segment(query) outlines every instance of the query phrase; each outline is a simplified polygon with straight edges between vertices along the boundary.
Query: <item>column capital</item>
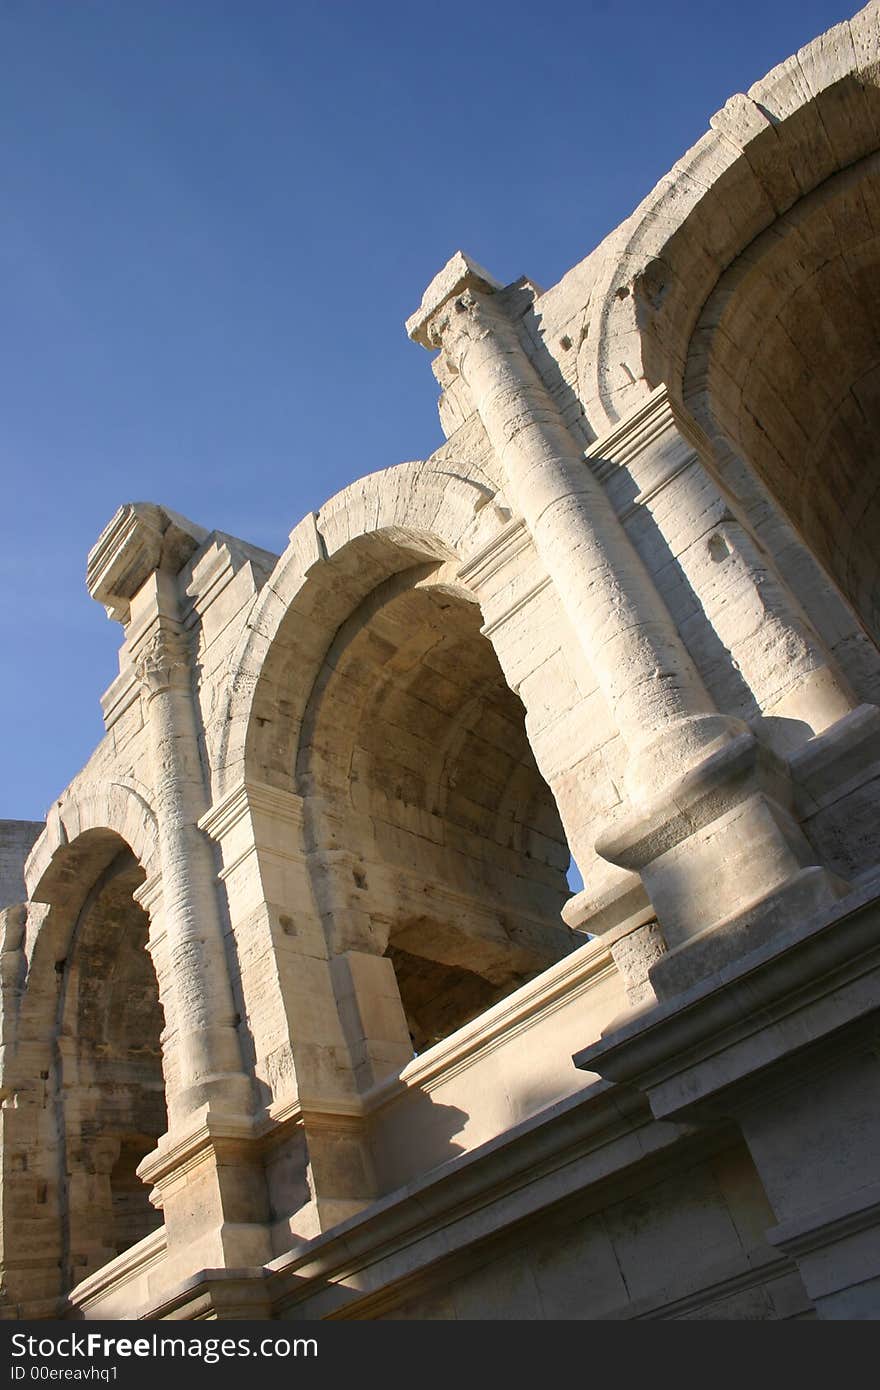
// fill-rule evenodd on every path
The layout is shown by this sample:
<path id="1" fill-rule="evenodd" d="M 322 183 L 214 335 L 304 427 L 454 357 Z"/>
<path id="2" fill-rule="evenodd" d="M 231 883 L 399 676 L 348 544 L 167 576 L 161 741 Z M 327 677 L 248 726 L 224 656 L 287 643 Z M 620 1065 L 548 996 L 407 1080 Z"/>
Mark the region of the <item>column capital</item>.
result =
<path id="1" fill-rule="evenodd" d="M 131 600 L 153 572 L 160 568 L 176 573 L 208 536 L 205 530 L 178 514 L 152 503 L 137 502 L 121 505 L 88 554 L 86 578 L 89 595 L 104 605 L 109 616 L 125 624 L 129 621 Z"/>
<path id="2" fill-rule="evenodd" d="M 191 660 L 189 644 L 183 632 L 176 628 L 159 623 L 146 633 L 133 652 L 133 665 L 136 676 L 146 695 L 150 698 L 174 686 L 185 688 L 189 686 L 191 671 Z"/>
<path id="3" fill-rule="evenodd" d="M 461 251 L 457 251 L 430 283 L 425 291 L 419 308 L 406 322 L 406 329 L 410 338 L 430 350 L 439 347 L 444 334 L 450 323 L 456 302 L 478 290 L 490 294 L 502 288 L 501 284 L 486 270 Z M 473 306 L 463 302 L 459 307 L 463 311 Z"/>

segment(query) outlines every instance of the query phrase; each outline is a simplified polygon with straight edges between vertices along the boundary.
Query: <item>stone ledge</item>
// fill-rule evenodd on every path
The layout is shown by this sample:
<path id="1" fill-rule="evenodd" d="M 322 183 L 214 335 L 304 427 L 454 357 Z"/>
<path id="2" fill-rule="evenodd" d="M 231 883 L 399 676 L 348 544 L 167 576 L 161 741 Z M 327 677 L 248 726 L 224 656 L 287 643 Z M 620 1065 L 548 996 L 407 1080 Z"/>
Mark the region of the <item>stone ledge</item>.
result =
<path id="1" fill-rule="evenodd" d="M 139 1313 L 138 1318 L 145 1320 L 267 1320 L 271 1315 L 266 1288 L 264 1268 L 258 1266 L 253 1268 L 220 1268 L 199 1270 L 168 1293 L 159 1305 Z"/>
<path id="2" fill-rule="evenodd" d="M 624 467 L 652 445 L 669 430 L 675 430 L 681 435 L 689 450 L 711 457 L 711 447 L 702 430 L 671 398 L 666 384 L 661 384 L 636 406 L 602 438 L 596 440 L 584 450 L 584 457 L 598 479 L 603 480 L 618 467 Z M 693 459 L 687 455 L 680 461 L 680 467 L 689 466 Z"/>
<path id="3" fill-rule="evenodd" d="M 146 1183 L 159 1184 L 169 1174 L 180 1175 L 197 1166 L 217 1147 L 239 1147 L 254 1137 L 254 1122 L 252 1116 L 214 1115 L 206 1105 L 195 1117 L 195 1122 L 185 1133 L 163 1136 L 154 1150 L 143 1158 L 137 1168 L 138 1176 Z"/>
<path id="4" fill-rule="evenodd" d="M 648 1093 L 657 1118 L 698 1118 L 707 1113 L 717 1117 L 722 1095 L 736 1086 L 768 1085 L 767 1070 L 805 1054 L 813 1043 L 873 1016 L 880 1007 L 880 880 L 875 879 L 805 924 L 800 923 L 669 1001 L 625 1015 L 602 1039 L 574 1055 L 575 1066 L 617 1081 L 635 1084 Z M 822 1007 L 830 995 L 835 1001 L 830 1013 Z"/>
<path id="5" fill-rule="evenodd" d="M 566 1003 L 615 971 L 609 947 L 602 938 L 586 944 L 543 971 L 536 977 L 407 1064 L 398 1075 L 388 1078 L 362 1096 L 365 1113 L 371 1113 L 408 1090 L 420 1088 L 428 1093 L 442 1082 L 473 1064 L 483 1055 L 534 1023 L 537 1019 Z"/>
<path id="6" fill-rule="evenodd" d="M 394 1292 L 395 1297 L 425 1270 L 577 1194 L 597 1181 L 620 1175 L 634 1165 L 663 1161 L 689 1131 L 678 1126 L 649 1121 L 643 1098 L 599 1082 L 376 1202 L 358 1215 L 267 1265 L 274 1306 L 284 1309 L 315 1300 L 305 1317 L 341 1316 L 345 1304 L 357 1301 L 360 1316 L 361 1300 Z M 721 1143 L 718 1134 L 693 1142 L 709 1149 Z"/>
<path id="7" fill-rule="evenodd" d="M 616 971 L 607 939 L 603 938 L 586 943 L 468 1023 L 406 1064 L 399 1072 L 383 1080 L 369 1090 L 343 1101 L 304 1093 L 269 1110 L 269 1118 L 258 1130 L 260 1137 L 274 1133 L 281 1125 L 307 1122 L 311 1116 L 325 1116 L 332 1120 L 355 1120 L 371 1116 L 409 1092 L 421 1090 L 428 1094 L 446 1081 L 465 1070 L 546 1015 L 584 994 Z"/>
<path id="8" fill-rule="evenodd" d="M 198 825 L 211 839 L 219 842 L 247 815 L 260 812 L 286 823 L 297 826 L 302 825 L 304 810 L 303 798 L 297 794 L 251 779 L 240 784 L 228 792 L 199 818 Z"/>
<path id="9" fill-rule="evenodd" d="M 160 1225 L 157 1229 L 75 1286 L 68 1296 L 69 1304 L 84 1311 L 111 1292 L 117 1292 L 119 1287 L 137 1278 L 160 1263 L 167 1253 L 167 1239 L 164 1225 Z"/>

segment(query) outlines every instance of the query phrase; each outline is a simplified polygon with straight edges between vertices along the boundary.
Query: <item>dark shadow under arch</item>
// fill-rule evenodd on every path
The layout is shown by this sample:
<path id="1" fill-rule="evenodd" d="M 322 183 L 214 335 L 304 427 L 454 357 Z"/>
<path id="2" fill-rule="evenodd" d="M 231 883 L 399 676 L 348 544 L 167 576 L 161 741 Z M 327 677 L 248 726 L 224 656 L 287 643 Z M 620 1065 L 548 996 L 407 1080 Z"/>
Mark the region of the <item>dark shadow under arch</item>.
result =
<path id="1" fill-rule="evenodd" d="M 507 685 L 490 642 L 482 633 L 480 609 L 427 565 L 391 577 L 370 594 L 339 628 L 320 668 L 303 721 L 295 775 L 296 790 L 303 796 L 315 892 L 333 955 L 348 950 L 387 955 L 394 967 L 413 1046 L 419 1051 L 441 1039 L 570 950 L 574 941 L 558 915 L 570 892 L 566 878 L 570 856 L 553 796 L 537 769 L 526 732 L 523 705 Z"/>
<path id="2" fill-rule="evenodd" d="M 821 185 L 750 245 L 726 272 L 705 307 L 692 343 L 685 381 L 685 401 L 701 425 L 720 446 L 749 461 L 810 550 L 845 595 L 876 642 L 880 639 L 880 566 L 876 541 L 880 530 L 880 172 L 880 154 L 874 154 Z"/>
<path id="3" fill-rule="evenodd" d="M 63 1258 L 69 1288 L 163 1224 L 161 1213 L 150 1204 L 148 1191 L 135 1169 L 168 1126 L 162 1058 L 163 1015 L 156 978 L 146 947 L 150 920 L 133 895 L 144 880 L 144 871 L 126 845 L 108 832 L 100 838 L 103 857 L 116 850 L 85 895 L 76 919 L 64 959 L 56 963 L 60 984 L 57 1014 L 57 1099 L 62 1196 Z"/>

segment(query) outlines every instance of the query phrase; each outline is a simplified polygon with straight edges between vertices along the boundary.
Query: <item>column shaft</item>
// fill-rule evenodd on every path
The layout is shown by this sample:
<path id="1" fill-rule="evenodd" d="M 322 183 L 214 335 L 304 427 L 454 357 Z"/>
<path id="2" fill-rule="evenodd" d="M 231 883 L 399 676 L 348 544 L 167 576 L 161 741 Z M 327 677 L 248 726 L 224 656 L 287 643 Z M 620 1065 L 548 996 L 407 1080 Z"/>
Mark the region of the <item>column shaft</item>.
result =
<path id="1" fill-rule="evenodd" d="M 803 915 L 828 906 L 846 887 L 822 867 L 791 811 L 793 796 L 785 765 L 762 747 L 744 720 L 718 712 L 664 604 L 602 486 L 594 476 L 522 344 L 505 296 L 483 271 L 458 253 L 428 287 L 419 311 L 407 323 L 411 335 L 426 346 L 442 349 L 445 372 L 461 376 L 501 466 L 507 503 L 522 516 L 556 589 L 628 750 L 626 782 L 631 804 L 614 817 L 594 843 L 598 856 L 640 874 L 671 950 L 650 968 L 652 988 L 670 995 L 772 935 L 786 911 Z"/>
<path id="2" fill-rule="evenodd" d="M 166 615 L 171 602 L 166 591 L 146 633 L 134 642 L 133 657 L 144 688 L 158 838 L 168 962 L 174 991 L 181 1095 L 169 1098 L 169 1110 L 186 1113 L 210 1101 L 212 1106 L 240 1113 L 250 1111 L 250 1085 L 243 1072 L 235 1006 L 229 976 L 215 884 L 215 869 L 211 847 L 196 822 L 206 805 L 191 684 L 188 644 L 177 622 Z"/>
<path id="3" fill-rule="evenodd" d="M 742 727 L 717 712 L 665 608 L 601 486 L 591 472 L 520 343 L 514 325 L 488 295 L 471 290 L 454 303 L 441 334 L 443 348 L 468 385 L 486 432 L 504 467 L 506 499 L 522 515 L 566 609 L 638 769 L 637 783 L 662 784 L 668 768 L 679 774 L 711 744 Z M 652 756 L 652 746 L 663 736 L 662 757 Z"/>

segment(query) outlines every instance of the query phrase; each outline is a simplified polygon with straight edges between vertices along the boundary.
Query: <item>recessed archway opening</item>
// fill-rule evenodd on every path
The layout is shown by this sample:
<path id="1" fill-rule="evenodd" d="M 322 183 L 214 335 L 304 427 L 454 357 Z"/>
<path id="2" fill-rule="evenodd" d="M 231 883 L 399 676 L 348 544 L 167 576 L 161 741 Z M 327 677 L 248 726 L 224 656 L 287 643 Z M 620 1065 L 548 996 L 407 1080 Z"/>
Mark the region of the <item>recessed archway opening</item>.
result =
<path id="1" fill-rule="evenodd" d="M 538 771 L 527 736 L 523 706 L 506 682 L 491 644 L 481 631 L 481 611 L 457 590 L 418 569 L 383 583 L 337 633 L 313 692 L 304 726 L 297 771 L 313 847 L 316 889 L 334 953 L 351 950 L 386 956 L 392 963 L 413 1049 L 419 1052 L 448 1035 L 572 949 L 575 941 L 559 914 L 570 893 L 566 877 L 570 855 L 553 795 Z"/>
<path id="2" fill-rule="evenodd" d="M 508 991 L 463 966 L 451 966 L 416 955 L 390 944 L 385 952 L 393 964 L 411 1040 L 416 1053 L 423 1051 L 487 1009 Z"/>
<path id="3" fill-rule="evenodd" d="M 700 422 L 753 466 L 812 551 L 850 601 L 874 640 L 880 640 L 880 463 L 880 232 L 880 156 L 870 156 L 813 192 L 749 247 L 722 278 L 706 306 L 693 341 L 685 384 L 686 397 Z"/>
<path id="4" fill-rule="evenodd" d="M 136 1173 L 137 1166 L 167 1127 L 161 1039 L 164 1022 L 152 961 L 146 949 L 149 919 L 132 895 L 144 879 L 144 872 L 128 849 L 118 842 L 115 854 L 86 897 L 76 923 L 68 957 L 62 964 L 62 1041 L 59 1062 L 63 1120 L 65 1180 L 68 1194 L 66 1247 L 72 1283 L 79 1281 L 162 1225 L 162 1215 L 149 1201 L 149 1190 Z"/>

